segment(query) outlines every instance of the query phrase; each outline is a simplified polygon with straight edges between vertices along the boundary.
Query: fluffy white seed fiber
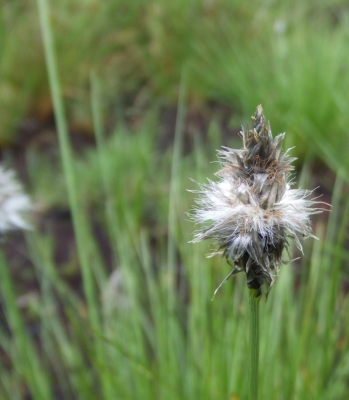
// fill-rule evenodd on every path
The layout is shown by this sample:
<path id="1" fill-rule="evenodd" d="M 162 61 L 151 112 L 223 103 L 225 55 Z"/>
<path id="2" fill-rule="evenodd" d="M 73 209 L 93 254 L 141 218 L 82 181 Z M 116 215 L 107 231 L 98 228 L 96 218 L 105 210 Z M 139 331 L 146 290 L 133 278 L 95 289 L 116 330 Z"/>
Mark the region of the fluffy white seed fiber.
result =
<path id="1" fill-rule="evenodd" d="M 30 229 L 30 226 L 26 220 L 27 213 L 33 208 L 29 197 L 24 192 L 21 184 L 16 180 L 15 173 L 11 170 L 7 170 L 2 166 L 0 166 L 0 234 L 10 230 L 23 229 Z"/>
<path id="2" fill-rule="evenodd" d="M 289 150 L 283 153 L 281 149 L 285 133 L 273 138 L 269 124 L 265 120 L 262 107 L 258 106 L 253 118 L 253 128 L 246 132 L 242 131 L 243 148 L 239 150 L 224 148 L 218 152 L 221 169 L 217 173 L 218 181 L 209 180 L 207 184 L 200 184 L 200 190 L 194 191 L 199 194 L 195 207 L 191 216 L 195 223 L 204 225 L 195 232 L 193 242 L 214 238 L 219 247 L 212 255 L 219 253 L 224 255 L 233 268 L 229 276 L 241 271 L 247 274 L 247 283 L 250 288 L 259 289 L 264 284 L 270 289 L 280 269 L 283 251 L 288 248 L 288 238 L 294 239 L 299 249 L 302 250 L 301 239 L 313 237 L 310 218 L 311 214 L 319 213 L 323 210 L 317 206 L 318 202 L 311 198 L 312 191 L 300 189 L 291 189 L 290 175 L 293 168 L 290 164 L 296 159 L 289 156 Z"/>

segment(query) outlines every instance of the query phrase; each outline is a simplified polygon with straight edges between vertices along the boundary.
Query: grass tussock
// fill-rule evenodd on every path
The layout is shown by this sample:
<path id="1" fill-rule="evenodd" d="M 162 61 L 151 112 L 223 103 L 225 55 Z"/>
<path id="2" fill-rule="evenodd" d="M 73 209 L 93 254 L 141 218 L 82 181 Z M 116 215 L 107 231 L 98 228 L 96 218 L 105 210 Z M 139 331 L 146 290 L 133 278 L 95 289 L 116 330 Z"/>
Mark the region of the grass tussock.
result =
<path id="1" fill-rule="evenodd" d="M 102 77 L 104 102 L 109 110 L 114 110 L 127 102 L 128 108 L 145 110 L 156 103 L 175 105 L 182 68 L 187 68 L 187 87 L 189 103 L 198 107 L 209 99 L 231 105 L 236 114 L 232 122 L 236 126 L 247 121 L 256 104 L 263 103 L 276 131 L 287 130 L 289 145 L 297 144 L 304 157 L 308 150 L 315 153 L 334 169 L 347 168 L 347 158 L 344 151 L 347 138 L 346 96 L 349 86 L 346 71 L 348 62 L 346 51 L 348 40 L 347 20 L 349 11 L 343 2 L 321 2 L 313 0 L 304 4 L 300 2 L 261 3 L 256 0 L 248 3 L 224 0 L 203 2 L 195 1 L 178 1 L 174 3 L 159 1 L 133 1 L 115 0 L 108 2 L 70 0 L 50 4 L 49 16 L 55 33 L 54 45 L 58 55 L 57 64 L 61 73 L 62 94 L 68 109 L 68 118 L 71 125 L 87 128 L 92 126 L 89 98 L 89 83 L 91 71 L 95 71 Z M 31 114 L 47 119 L 53 109 L 45 74 L 45 58 L 43 52 L 37 10 L 34 3 L 19 1 L 3 4 L 0 76 L 0 96 L 3 102 L 0 127 L 2 142 L 10 141 L 16 131 L 20 117 Z"/>
<path id="2" fill-rule="evenodd" d="M 344 107 L 347 88 L 345 47 L 347 42 L 346 11 L 341 2 L 278 3 L 216 1 L 211 2 L 115 1 L 111 2 L 61 1 L 46 7 L 46 0 L 37 0 L 41 26 L 33 3 L 9 2 L 4 7 L 0 29 L 13 39 L 1 40 L 0 94 L 6 101 L 0 115 L 2 140 L 11 139 L 17 121 L 51 92 L 59 136 L 59 155 L 63 165 L 53 165 L 51 157 L 27 153 L 28 171 L 34 200 L 43 210 L 57 205 L 68 210 L 73 222 L 74 238 L 65 251 L 70 254 L 63 268 L 57 264 L 54 236 L 39 229 L 24 235 L 36 288 L 24 300 L 4 254 L 0 258 L 0 287 L 4 321 L 0 328 L 0 387 L 3 400 L 40 399 L 130 399 L 246 399 L 249 389 L 246 374 L 248 355 L 248 296 L 243 275 L 228 281 L 211 302 L 214 290 L 231 268 L 218 258 L 206 258 L 207 244 L 188 245 L 194 229 L 185 214 L 193 205 L 193 195 L 186 190 L 196 188 L 189 178 L 201 182 L 214 174 L 213 151 L 219 146 L 222 133 L 213 120 L 205 143 L 198 134 L 192 137 L 193 152 L 184 155 L 184 118 L 190 105 L 214 99 L 233 105 L 236 112 L 232 125 L 243 125 L 258 103 L 263 102 L 276 134 L 286 129 L 289 142 L 304 151 L 305 164 L 298 181 L 313 183 L 311 160 L 320 156 L 334 171 L 331 203 L 333 210 L 328 217 L 314 219 L 314 231 L 320 241 L 306 241 L 302 260 L 283 266 L 267 302 L 260 303 L 260 365 L 259 390 L 261 399 L 344 399 L 348 391 L 349 363 L 349 310 L 345 266 L 348 259 L 346 237 L 349 215 L 346 180 L 346 115 Z M 122 97 L 135 92 L 137 104 L 150 104 L 141 125 L 134 128 L 119 123 L 104 132 L 105 116 L 115 100 L 115 93 Z M 158 147 L 159 101 L 178 99 L 174 146 L 163 151 Z M 96 147 L 79 156 L 72 151 L 68 125 L 79 118 L 87 119 L 95 131 Z M 65 274 L 78 269 L 80 285 L 72 284 Z M 96 234 L 96 221 L 107 237 L 102 248 Z M 14 72 L 20 56 L 27 73 Z M 48 65 L 48 84 L 41 79 Z M 16 50 L 22 37 L 22 53 Z M 46 38 L 43 51 L 40 35 Z M 53 28 L 54 42 L 49 40 Z"/>

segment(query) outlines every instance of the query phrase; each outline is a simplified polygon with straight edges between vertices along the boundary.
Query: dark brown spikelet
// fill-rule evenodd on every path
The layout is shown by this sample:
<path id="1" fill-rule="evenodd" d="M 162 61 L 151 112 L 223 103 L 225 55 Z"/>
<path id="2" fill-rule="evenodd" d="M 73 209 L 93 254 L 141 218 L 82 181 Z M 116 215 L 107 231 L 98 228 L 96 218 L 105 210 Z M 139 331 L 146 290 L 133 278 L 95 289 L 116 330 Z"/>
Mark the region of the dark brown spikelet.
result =
<path id="1" fill-rule="evenodd" d="M 288 152 L 281 154 L 282 144 L 285 134 L 281 134 L 273 138 L 270 127 L 264 116 L 263 110 L 260 104 L 252 117 L 253 123 L 253 128 L 248 130 L 246 134 L 242 131 L 245 145 L 243 160 L 244 166 L 249 175 L 249 182 L 255 194 L 261 208 L 267 209 L 271 207 L 282 198 L 286 190 L 287 178 L 288 174 L 293 170 L 293 166 L 289 165 L 297 158 L 292 158 L 288 157 Z"/>

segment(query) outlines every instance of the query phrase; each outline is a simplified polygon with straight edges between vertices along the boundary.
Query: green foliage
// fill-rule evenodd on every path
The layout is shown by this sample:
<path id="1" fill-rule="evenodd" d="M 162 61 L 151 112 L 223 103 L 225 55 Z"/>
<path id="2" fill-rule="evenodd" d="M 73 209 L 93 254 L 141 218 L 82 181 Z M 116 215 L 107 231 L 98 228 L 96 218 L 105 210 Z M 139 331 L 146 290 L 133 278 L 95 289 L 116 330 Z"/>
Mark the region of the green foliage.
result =
<path id="1" fill-rule="evenodd" d="M 214 37 L 197 50 L 206 68 L 201 65 L 197 75 L 198 81 L 218 99 L 223 98 L 240 109 L 247 119 L 255 104 L 262 103 L 271 122 L 274 132 L 287 131 L 289 145 L 297 145 L 297 152 L 303 155 L 309 150 L 317 154 L 334 169 L 348 168 L 345 143 L 348 139 L 346 127 L 346 93 L 349 82 L 344 72 L 348 67 L 348 59 L 343 51 L 349 39 L 345 18 L 334 25 L 325 20 L 314 17 L 310 19 L 295 13 L 297 18 L 288 17 L 285 9 L 282 15 L 266 13 L 249 25 L 247 30 L 248 38 L 237 43 L 232 40 L 233 30 L 227 30 L 220 41 Z"/>
<path id="2" fill-rule="evenodd" d="M 348 61 L 346 50 L 348 43 L 348 9 L 343 1 L 274 2 L 217 0 L 211 1 L 184 0 L 173 2 L 158 0 L 138 0 L 134 1 L 116 0 L 105 2 L 95 1 L 67 0 L 50 3 L 50 15 L 55 34 L 55 48 L 59 56 L 57 61 L 62 77 L 62 92 L 68 107 L 69 123 L 92 126 L 89 98 L 89 80 L 92 69 L 102 77 L 104 98 L 107 105 L 114 108 L 118 98 L 126 99 L 133 98 L 135 107 L 143 109 L 151 104 L 168 101 L 174 105 L 183 65 L 188 69 L 187 90 L 192 103 L 201 104 L 211 99 L 231 105 L 234 115 L 233 123 L 237 126 L 248 119 L 256 104 L 262 103 L 275 131 L 287 130 L 290 145 L 297 145 L 299 155 L 302 159 L 308 150 L 316 154 L 335 170 L 348 168 L 346 153 L 348 119 L 346 109 L 349 81 L 347 77 Z M 49 113 L 51 102 L 47 82 L 43 79 L 45 66 L 35 5 L 31 2 L 17 1 L 4 4 L 0 30 L 3 34 L 0 46 L 2 56 L 0 66 L 0 97 L 2 101 L 0 129 L 2 141 L 9 140 L 15 132 L 20 117 L 29 112 L 40 116 Z"/>
<path id="3" fill-rule="evenodd" d="M 54 184 L 48 160 L 28 156 L 34 195 L 46 205 L 70 203 L 83 285 L 81 292 L 69 285 L 55 263 L 53 238 L 35 231 L 27 234 L 27 244 L 38 281 L 38 290 L 27 300 L 25 312 L 19 309 L 17 291 L 4 258 L 0 258 L 0 284 L 3 307 L 8 327 L 0 326 L 1 357 L 9 362 L 0 366 L 0 384 L 2 399 L 96 399 L 159 399 L 174 400 L 247 398 L 249 392 L 248 367 L 248 294 L 243 275 L 230 279 L 211 302 L 214 290 L 229 272 L 229 265 L 217 258 L 204 258 L 209 251 L 207 243 L 188 244 L 194 228 L 184 215 L 193 205 L 193 196 L 185 190 L 196 186 L 189 178 L 201 181 L 217 169 L 209 162 L 214 159 L 213 149 L 217 146 L 219 132 L 212 122 L 207 146 L 194 137 L 195 151 L 186 157 L 181 154 L 186 88 L 190 98 L 194 85 L 211 94 L 234 100 L 242 114 L 250 114 L 261 99 L 275 131 L 291 129 L 291 141 L 297 140 L 293 134 L 300 127 L 304 128 L 303 140 L 312 140 L 334 167 L 340 160 L 336 142 L 327 147 L 329 121 L 344 135 L 335 107 L 339 96 L 329 92 L 331 82 L 336 86 L 337 63 L 345 63 L 339 39 L 346 35 L 338 29 L 333 32 L 333 45 L 327 47 L 335 59 L 327 59 L 316 38 L 322 31 L 306 39 L 295 29 L 262 47 L 244 39 L 247 54 L 236 60 L 222 55 L 222 46 L 215 47 L 207 41 L 207 49 L 221 55 L 209 64 L 209 70 L 216 66 L 216 74 L 193 76 L 191 62 L 181 80 L 175 145 L 172 154 L 160 152 L 156 145 L 157 112 L 151 113 L 142 127 L 133 131 L 119 125 L 107 135 L 102 130 L 101 84 L 92 76 L 92 113 L 98 147 L 78 159 L 71 151 L 62 99 L 64 85 L 59 85 L 52 43 L 46 42 L 50 81 L 58 124 L 63 168 L 55 171 Z M 280 400 L 303 399 L 346 399 L 349 374 L 348 294 L 342 289 L 342 266 L 346 258 L 345 235 L 349 219 L 349 200 L 343 198 L 344 182 L 338 173 L 333 192 L 333 209 L 327 225 L 321 216 L 314 222 L 315 233 L 321 240 L 307 241 L 303 261 L 284 266 L 266 302 L 260 302 L 260 398 Z M 259 3 L 221 1 L 212 2 L 210 13 L 217 12 L 227 25 L 230 18 L 217 11 L 220 6 L 235 10 L 237 23 L 235 41 L 239 45 L 239 31 L 244 32 L 242 19 L 267 26 L 264 19 L 271 12 L 274 19 L 279 11 L 261 5 L 257 14 L 251 11 Z M 112 266 L 107 267 L 93 232 L 93 223 L 96 217 L 107 230 Z M 297 49 L 297 40 L 308 44 L 327 67 L 313 70 L 305 45 L 297 64 L 289 54 Z M 134 22 L 145 2 L 128 2 L 127 12 L 116 15 L 125 25 Z M 284 67 L 289 69 L 279 74 L 267 70 L 263 54 L 267 53 L 274 69 L 282 61 L 283 40 L 287 41 Z M 95 11 L 95 2 L 57 2 L 75 18 L 73 5 Z M 44 0 L 38 0 L 44 34 L 50 34 Z M 169 16 L 184 9 L 184 1 L 169 6 L 164 15 Z M 207 28 L 210 18 L 192 22 L 191 29 L 195 31 L 201 23 Z M 296 65 L 307 65 L 307 77 L 314 76 L 314 81 L 304 78 Z M 180 26 L 179 19 L 169 21 L 167 29 L 176 31 Z M 273 77 L 276 81 L 275 98 L 267 90 Z M 162 22 L 154 31 L 161 38 L 166 25 Z M 165 8 L 166 2 L 151 2 L 149 7 Z M 204 9 L 203 3 L 191 1 L 193 9 Z M 246 60 L 257 60 L 261 68 L 255 69 Z M 301 181 L 312 180 L 306 167 Z M 325 102 L 320 83 L 326 88 L 329 102 Z M 320 130 L 315 138 L 309 120 Z M 52 22 L 58 20 L 67 23 L 59 11 Z M 237 84 L 224 80 L 224 70 Z M 65 28 L 80 32 L 79 25 L 69 26 Z M 157 76 L 159 87 L 167 79 Z M 111 15 L 95 15 L 103 21 Z M 248 86 L 248 76 L 252 76 L 253 87 Z M 28 315 L 34 330 L 27 328 Z M 48 171 L 38 177 L 37 170 Z M 315 96 L 318 103 L 309 101 Z M 269 27 L 268 35 L 275 35 Z M 149 67 L 149 76 L 155 71 Z"/>
<path id="4" fill-rule="evenodd" d="M 84 238 L 84 251 L 88 254 L 87 267 L 92 275 L 96 294 L 94 300 L 100 322 L 97 327 L 89 319 L 88 304 L 65 281 L 54 263 L 51 239 L 39 233 L 29 233 L 28 242 L 41 290 L 26 305 L 41 340 L 35 343 L 26 332 L 23 321 L 16 322 L 17 330 L 13 331 L 12 318 L 24 318 L 17 313 L 11 288 L 5 274 L 7 266 L 2 262 L 2 292 L 7 300 L 4 305 L 14 336 L 2 331 L 0 342 L 2 349 L 11 358 L 13 366 L 20 365 L 22 373 L 6 370 L 1 376 L 1 385 L 7 388 L 5 399 L 13 398 L 10 393 L 18 393 L 17 398 L 23 398 L 17 389 L 25 384 L 36 399 L 54 398 L 54 391 L 60 389 L 63 398 L 86 399 L 102 398 L 145 399 L 194 399 L 230 398 L 233 394 L 245 399 L 249 390 L 246 376 L 248 365 L 248 293 L 243 275 L 229 280 L 211 302 L 214 290 L 229 271 L 229 267 L 222 259 L 205 259 L 208 243 L 188 244 L 193 226 L 185 218 L 182 210 L 189 210 L 194 199 L 184 189 L 195 186 L 188 181 L 188 176 L 212 175 L 208 158 L 199 147 L 193 157 L 180 157 L 176 172 L 176 203 L 171 238 L 141 222 L 132 204 L 124 201 L 117 207 L 105 208 L 105 219 L 110 229 L 109 241 L 113 249 L 113 271 L 108 273 L 89 225 L 83 224 L 76 226 Z M 316 234 L 321 237 L 320 241 L 307 241 L 301 272 L 298 265 L 284 265 L 267 301 L 261 301 L 260 376 L 260 397 L 274 399 L 312 398 L 333 399 L 346 398 L 348 373 L 348 296 L 340 290 L 344 232 L 348 222 L 349 201 L 340 207 L 343 184 L 338 177 L 333 200 L 334 209 L 327 230 L 321 218 L 316 224 Z M 107 146 L 106 156 L 113 148 L 113 158 L 122 157 L 128 146 L 122 146 L 123 131 L 117 131 L 118 139 L 110 138 L 111 142 L 119 143 L 118 147 Z M 174 268 L 168 260 L 167 240 L 172 240 L 176 253 Z M 129 157 L 127 169 L 141 169 L 144 161 L 138 157 Z M 23 361 L 26 347 L 37 365 Z M 35 391 L 36 380 L 52 394 Z M 147 193 L 148 201 L 160 202 L 156 193 Z M 113 170 L 108 168 L 108 183 L 116 179 Z M 161 201 L 169 207 L 170 199 L 163 192 Z M 79 198 L 84 198 L 84 185 L 79 185 Z M 158 212 L 166 219 L 167 210 L 164 205 Z M 170 159 L 165 155 L 163 162 L 170 171 Z M 87 216 L 90 212 L 83 201 L 81 207 Z M 134 192 L 138 202 L 143 202 L 139 192 Z M 152 152 L 145 152 L 151 165 Z M 77 172 L 81 160 L 74 163 Z M 11 351 L 18 346 L 19 352 Z"/>

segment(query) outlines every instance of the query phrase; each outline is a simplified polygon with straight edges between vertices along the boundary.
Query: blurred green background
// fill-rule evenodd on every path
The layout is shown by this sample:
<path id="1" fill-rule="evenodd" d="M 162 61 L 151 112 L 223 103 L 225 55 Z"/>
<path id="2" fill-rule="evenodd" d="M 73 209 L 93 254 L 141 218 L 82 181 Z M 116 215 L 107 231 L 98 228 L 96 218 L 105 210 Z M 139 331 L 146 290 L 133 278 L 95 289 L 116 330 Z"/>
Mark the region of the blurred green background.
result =
<path id="1" fill-rule="evenodd" d="M 238 128 L 249 119 L 257 104 L 262 103 L 275 133 L 286 130 L 289 145 L 297 145 L 297 152 L 305 155 L 309 150 L 334 170 L 348 168 L 348 161 L 346 156 L 347 130 L 348 57 L 346 50 L 348 43 L 348 4 L 344 1 L 322 1 L 298 2 L 253 1 L 249 2 L 220 0 L 194 1 L 183 0 L 174 2 L 134 0 L 130 2 L 118 0 L 102 2 L 92 1 L 64 0 L 51 6 L 51 20 L 55 35 L 55 43 L 62 88 L 71 127 L 91 133 L 90 86 L 89 81 L 92 70 L 101 78 L 107 120 L 112 124 L 127 117 L 133 122 L 141 124 L 149 109 L 158 108 L 162 113 L 176 106 L 181 71 L 185 69 L 189 112 L 195 113 L 196 119 L 206 120 L 223 113 L 225 121 L 231 128 Z M 1 109 L 1 144 L 16 141 L 24 117 L 49 118 L 52 112 L 36 6 L 34 2 L 14 1 L 2 2 L 0 83 Z M 194 121 L 197 125 L 200 131 L 200 121 Z"/>
<path id="2" fill-rule="evenodd" d="M 262 104 L 274 134 L 287 131 L 285 148 L 296 146 L 291 156 L 297 156 L 295 178 L 301 187 L 314 188 L 323 201 L 332 203 L 332 212 L 313 218 L 314 230 L 320 241 L 306 240 L 303 258 L 283 268 L 266 303 L 261 304 L 261 364 L 260 381 L 260 399 L 302 399 L 345 400 L 349 394 L 348 259 L 347 229 L 349 218 L 348 181 L 349 176 L 347 99 L 349 95 L 349 2 L 342 0 L 279 1 L 203 0 L 59 0 L 4 0 L 1 4 L 0 37 L 0 151 L 5 164 L 17 170 L 35 205 L 34 232 L 10 234 L 2 244 L 1 270 L 0 369 L 0 399 L 145 399 L 174 400 L 211 399 L 244 400 L 248 392 L 247 365 L 248 331 L 245 278 L 239 276 L 224 285 L 212 303 L 212 293 L 230 270 L 225 260 L 204 258 L 212 244 L 188 244 L 195 228 L 186 215 L 193 205 L 193 194 L 185 190 L 198 188 L 190 178 L 202 183 L 217 171 L 216 152 L 222 145 L 241 148 L 240 128 L 249 124 L 257 105 Z M 53 49 L 59 78 L 48 74 L 47 52 Z M 52 83 L 61 90 L 57 100 L 65 112 L 59 113 L 51 95 Z M 46 15 L 54 40 L 43 48 L 49 32 L 42 28 Z"/>

